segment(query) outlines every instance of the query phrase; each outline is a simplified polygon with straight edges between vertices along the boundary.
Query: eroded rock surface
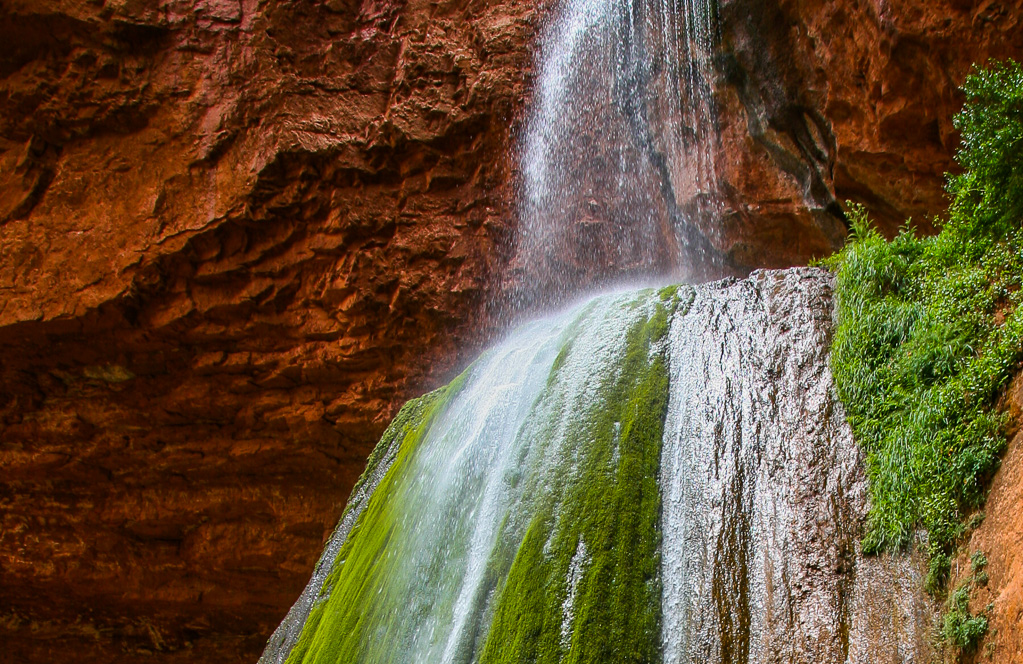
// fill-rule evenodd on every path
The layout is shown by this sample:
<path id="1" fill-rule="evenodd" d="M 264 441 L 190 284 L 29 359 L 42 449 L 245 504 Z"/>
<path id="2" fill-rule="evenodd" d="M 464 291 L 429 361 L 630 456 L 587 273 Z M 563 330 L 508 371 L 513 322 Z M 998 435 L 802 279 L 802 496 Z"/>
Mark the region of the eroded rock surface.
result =
<path id="1" fill-rule="evenodd" d="M 165 1 L 89 2 L 23 0 L 0 7 L 0 137 L 0 476 L 0 636 L 6 656 L 18 661 L 134 661 L 147 652 L 157 661 L 252 661 L 302 586 L 375 440 L 404 398 L 450 376 L 461 352 L 472 353 L 467 333 L 507 219 L 503 192 L 510 119 L 520 98 L 532 8 L 516 3 Z"/>
<path id="2" fill-rule="evenodd" d="M 729 253 L 737 263 L 763 266 L 796 261 L 809 254 L 821 255 L 843 233 L 834 223 L 838 204 L 849 200 L 865 204 L 882 229 L 891 236 L 911 216 L 916 227 L 928 231 L 932 216 L 941 214 L 948 203 L 943 191 L 944 173 L 955 169 L 953 157 L 960 141 L 951 121 L 963 103 L 958 89 L 974 63 L 984 63 L 990 58 L 1023 57 L 1023 2 L 978 0 L 873 0 L 857 2 L 774 0 L 722 0 L 721 111 L 724 191 L 728 202 L 724 223 Z"/>
<path id="3" fill-rule="evenodd" d="M 1005 400 L 1017 429 L 1010 441 L 999 469 L 992 480 L 990 493 L 983 509 L 984 519 L 963 546 L 953 568 L 952 587 L 969 580 L 972 571 L 971 556 L 976 552 L 982 552 L 988 561 L 984 570 L 989 581 L 974 588 L 969 609 L 976 614 L 985 613 L 989 620 L 989 629 L 976 651 L 962 658 L 968 662 L 1023 662 L 1023 512 L 1020 508 L 1023 503 L 1023 430 L 1018 429 L 1023 413 L 1023 376 L 1018 376 L 1008 391 Z"/>
<path id="4" fill-rule="evenodd" d="M 883 661 L 917 664 L 930 663 L 934 605 L 923 592 L 919 561 L 907 555 L 864 556 L 860 543 L 866 520 L 868 493 L 863 454 L 853 439 L 828 366 L 833 300 L 831 277 L 822 270 L 804 268 L 781 271 L 755 271 L 747 280 L 719 282 L 697 289 L 689 312 L 672 318 L 670 337 L 670 398 L 661 463 L 664 654 L 665 664 L 750 662 L 788 664 L 870 664 Z"/>

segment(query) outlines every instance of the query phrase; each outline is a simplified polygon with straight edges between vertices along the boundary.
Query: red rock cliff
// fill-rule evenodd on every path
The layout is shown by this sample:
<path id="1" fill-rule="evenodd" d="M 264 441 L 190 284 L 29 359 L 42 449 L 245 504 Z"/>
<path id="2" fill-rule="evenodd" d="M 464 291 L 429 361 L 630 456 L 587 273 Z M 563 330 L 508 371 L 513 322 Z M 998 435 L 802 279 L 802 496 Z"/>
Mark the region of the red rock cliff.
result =
<path id="1" fill-rule="evenodd" d="M 478 300 L 509 219 L 504 191 L 509 123 L 521 98 L 532 11 L 528 5 L 496 2 L 241 2 L 237 0 L 93 2 L 23 0 L 0 7 L 0 137 L 0 294 L 0 642 L 13 661 L 137 661 L 140 652 L 159 653 L 160 661 L 252 661 L 302 586 L 374 441 L 404 397 L 445 379 L 471 347 Z"/>
<path id="2" fill-rule="evenodd" d="M 910 217 L 918 229 L 931 230 L 931 219 L 948 205 L 943 190 L 945 173 L 956 168 L 952 159 L 960 140 L 951 122 L 962 102 L 958 88 L 974 64 L 995 57 L 1023 57 L 1023 2 L 980 0 L 866 0 L 851 2 L 820 0 L 721 0 L 722 47 L 719 92 L 721 106 L 723 193 L 728 202 L 722 222 L 729 254 L 736 264 L 781 267 L 811 255 L 823 256 L 845 231 L 835 224 L 836 210 L 848 200 L 865 204 L 882 229 L 892 235 Z"/>
<path id="3" fill-rule="evenodd" d="M 0 8 L 0 488 L 0 641 L 13 661 L 136 661 L 143 652 L 161 662 L 252 661 L 303 585 L 374 440 L 402 400 L 442 381 L 468 359 L 490 329 L 483 304 L 506 259 L 513 212 L 512 128 L 526 96 L 537 3 L 496 0 L 324 0 L 7 0 Z M 737 268 L 790 265 L 827 252 L 842 239 L 837 200 L 865 201 L 888 228 L 942 209 L 941 174 L 951 167 L 958 85 L 974 60 L 1023 53 L 1023 2 L 726 0 L 721 3 L 722 43 L 719 85 L 722 199 L 728 201 L 714 240 Z"/>

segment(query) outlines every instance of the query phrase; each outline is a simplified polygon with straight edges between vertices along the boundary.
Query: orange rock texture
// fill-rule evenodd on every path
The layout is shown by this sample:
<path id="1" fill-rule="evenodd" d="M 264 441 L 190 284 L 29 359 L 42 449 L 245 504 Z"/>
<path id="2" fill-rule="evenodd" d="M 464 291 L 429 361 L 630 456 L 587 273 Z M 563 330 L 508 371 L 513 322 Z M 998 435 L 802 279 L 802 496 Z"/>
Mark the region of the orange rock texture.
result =
<path id="1" fill-rule="evenodd" d="M 515 227 L 513 138 L 528 96 L 532 44 L 542 12 L 537 3 L 502 0 L 5 0 L 0 6 L 0 644 L 10 661 L 41 662 L 251 662 L 297 596 L 375 440 L 403 400 L 449 379 L 496 329 L 491 312 Z M 950 121 L 960 102 L 955 88 L 975 60 L 1023 53 L 1023 2 L 928 0 L 722 0 L 719 104 L 721 212 L 704 229 L 735 271 L 795 264 L 835 248 L 844 234 L 838 200 L 863 200 L 891 231 L 910 213 L 921 223 L 943 207 L 941 184 L 957 142 Z"/>
<path id="2" fill-rule="evenodd" d="M 885 232 L 892 236 L 908 218 L 921 230 L 932 230 L 931 220 L 948 205 L 943 189 L 945 173 L 956 168 L 952 158 L 960 141 L 951 121 L 963 102 L 958 87 L 974 65 L 995 57 L 1023 57 L 1023 2 L 982 0 L 721 0 L 722 50 L 720 93 L 723 155 L 718 161 L 727 205 L 722 222 L 725 249 L 735 264 L 780 267 L 826 253 L 845 233 L 834 221 L 837 207 L 849 200 L 864 204 Z"/>
<path id="3" fill-rule="evenodd" d="M 523 92 L 532 7 L 508 2 L 319 2 L 208 0 L 202 2 L 17 0 L 0 4 L 0 137 L 0 526 L 0 661 L 135 662 L 145 652 L 164 662 L 254 662 L 272 629 L 301 590 L 372 445 L 404 397 L 445 380 L 473 347 L 477 303 L 507 226 L 506 159 L 510 121 Z"/>
<path id="4" fill-rule="evenodd" d="M 969 581 L 972 571 L 971 556 L 976 552 L 982 552 L 989 562 L 983 571 L 989 576 L 987 582 L 974 587 L 970 603 L 970 612 L 987 615 L 989 622 L 988 632 L 973 652 L 963 654 L 961 661 L 976 663 L 987 662 L 1023 662 L 1023 552 L 1023 466 L 1023 429 L 1018 429 L 1023 422 L 1023 376 L 1018 376 L 1008 391 L 1006 402 L 1017 431 L 1010 441 L 1000 469 L 995 474 L 980 526 L 971 534 L 953 565 L 952 586 Z"/>

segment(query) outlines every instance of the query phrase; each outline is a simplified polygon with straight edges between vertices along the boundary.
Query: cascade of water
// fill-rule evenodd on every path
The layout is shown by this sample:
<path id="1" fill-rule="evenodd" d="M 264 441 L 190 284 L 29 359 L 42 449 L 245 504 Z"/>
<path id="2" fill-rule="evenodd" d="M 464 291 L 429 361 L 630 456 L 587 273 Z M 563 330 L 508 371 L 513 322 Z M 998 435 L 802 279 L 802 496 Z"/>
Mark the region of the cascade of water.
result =
<path id="1" fill-rule="evenodd" d="M 584 287 L 638 275 L 673 275 L 676 279 L 719 259 L 696 225 L 700 211 L 681 202 L 707 199 L 715 187 L 715 134 L 713 114 L 711 59 L 716 40 L 715 0 L 568 0 L 544 29 L 540 40 L 534 96 L 522 138 L 520 199 L 516 263 L 520 272 L 539 276 L 517 292 L 522 304 L 555 303 Z"/>
<path id="2" fill-rule="evenodd" d="M 826 359 L 830 320 L 830 284 L 825 272 L 755 273 L 749 280 L 603 296 L 523 327 L 484 355 L 449 387 L 409 404 L 387 432 L 369 470 L 352 506 L 327 549 L 333 556 L 272 640 L 262 662 L 319 664 L 327 662 L 457 664 L 644 662 L 651 664 L 810 662 L 833 664 L 875 661 L 884 652 L 898 652 L 902 662 L 925 662 L 926 607 L 913 591 L 919 575 L 907 559 L 863 559 L 857 545 L 867 497 L 859 455 L 834 394 Z"/>
<path id="3" fill-rule="evenodd" d="M 925 662 L 928 610 L 915 593 L 917 570 L 904 558 L 864 559 L 857 548 L 867 497 L 859 454 L 834 393 L 826 362 L 831 312 L 829 276 L 818 270 L 795 270 L 700 286 L 607 294 L 521 327 L 481 357 L 449 386 L 406 405 L 385 434 L 307 588 L 269 643 L 261 664 L 512 664 L 867 663 L 897 654 L 902 662 Z M 536 286 L 522 290 L 520 305 L 552 304 L 587 286 L 629 275 L 684 274 L 684 266 L 713 253 L 680 200 L 692 200 L 714 186 L 713 112 L 708 63 L 716 41 L 713 0 L 570 0 L 543 32 L 535 99 L 523 141 L 523 184 L 517 264 L 533 270 Z"/>
<path id="4" fill-rule="evenodd" d="M 648 399 L 635 397 L 653 374 L 666 381 L 662 336 L 667 328 L 665 303 L 653 292 L 605 296 L 562 314 L 530 323 L 479 359 L 455 384 L 413 406 L 385 435 L 391 465 L 383 477 L 372 471 L 377 488 L 361 505 L 357 522 L 328 547 L 336 555 L 330 572 L 314 576 L 308 597 L 316 598 L 276 634 L 263 660 L 313 662 L 502 662 L 517 641 L 524 649 L 544 648 L 520 633 L 520 609 L 528 605 L 533 615 L 549 613 L 556 636 L 546 647 L 547 659 L 535 654 L 529 661 L 558 661 L 561 651 L 592 646 L 596 641 L 571 616 L 624 588 L 635 609 L 610 620 L 643 628 L 629 630 L 653 649 L 657 641 L 655 588 L 625 582 L 635 564 L 648 565 L 656 550 L 656 475 L 666 397 L 664 392 L 659 411 L 647 416 Z M 619 532 L 593 522 L 592 505 L 643 490 L 645 529 Z M 612 546 L 628 545 L 638 558 L 609 566 L 603 557 L 596 567 L 589 562 Z M 619 398 L 641 410 L 613 418 L 617 410 L 606 402 Z M 528 582 L 537 574 L 545 579 L 535 592 L 507 587 Z M 596 569 L 614 574 L 621 582 L 596 584 Z"/>

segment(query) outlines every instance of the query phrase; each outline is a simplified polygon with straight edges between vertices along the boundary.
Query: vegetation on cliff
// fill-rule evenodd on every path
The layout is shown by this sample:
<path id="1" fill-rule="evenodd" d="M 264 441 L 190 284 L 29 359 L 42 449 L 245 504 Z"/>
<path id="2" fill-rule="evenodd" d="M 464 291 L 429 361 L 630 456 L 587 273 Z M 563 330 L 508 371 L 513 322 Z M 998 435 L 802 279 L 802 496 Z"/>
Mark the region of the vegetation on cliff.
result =
<path id="1" fill-rule="evenodd" d="M 971 595 L 977 586 L 987 585 L 988 577 L 985 568 L 989 562 L 983 552 L 977 551 L 971 557 L 971 574 L 961 582 L 949 596 L 941 629 L 941 637 L 947 643 L 967 652 L 974 650 L 980 639 L 988 630 L 988 619 L 986 615 L 975 615 L 971 613 L 969 606 Z"/>
<path id="2" fill-rule="evenodd" d="M 927 583 L 932 590 L 945 586 L 952 550 L 967 528 L 965 518 L 980 507 L 1003 448 L 1005 417 L 996 410 L 997 398 L 1023 358 L 1023 290 L 1023 99 L 1023 67 L 1013 61 L 993 62 L 969 76 L 963 88 L 968 101 L 955 122 L 963 138 L 957 159 L 964 172 L 948 178 L 949 212 L 937 236 L 918 238 L 909 224 L 890 242 L 870 226 L 865 209 L 854 207 L 851 212 L 852 230 L 848 246 L 826 262 L 837 272 L 838 326 L 831 354 L 839 393 L 856 436 L 867 455 L 872 502 L 864 549 L 874 551 L 906 546 L 918 525 L 926 528 L 931 567 Z"/>

